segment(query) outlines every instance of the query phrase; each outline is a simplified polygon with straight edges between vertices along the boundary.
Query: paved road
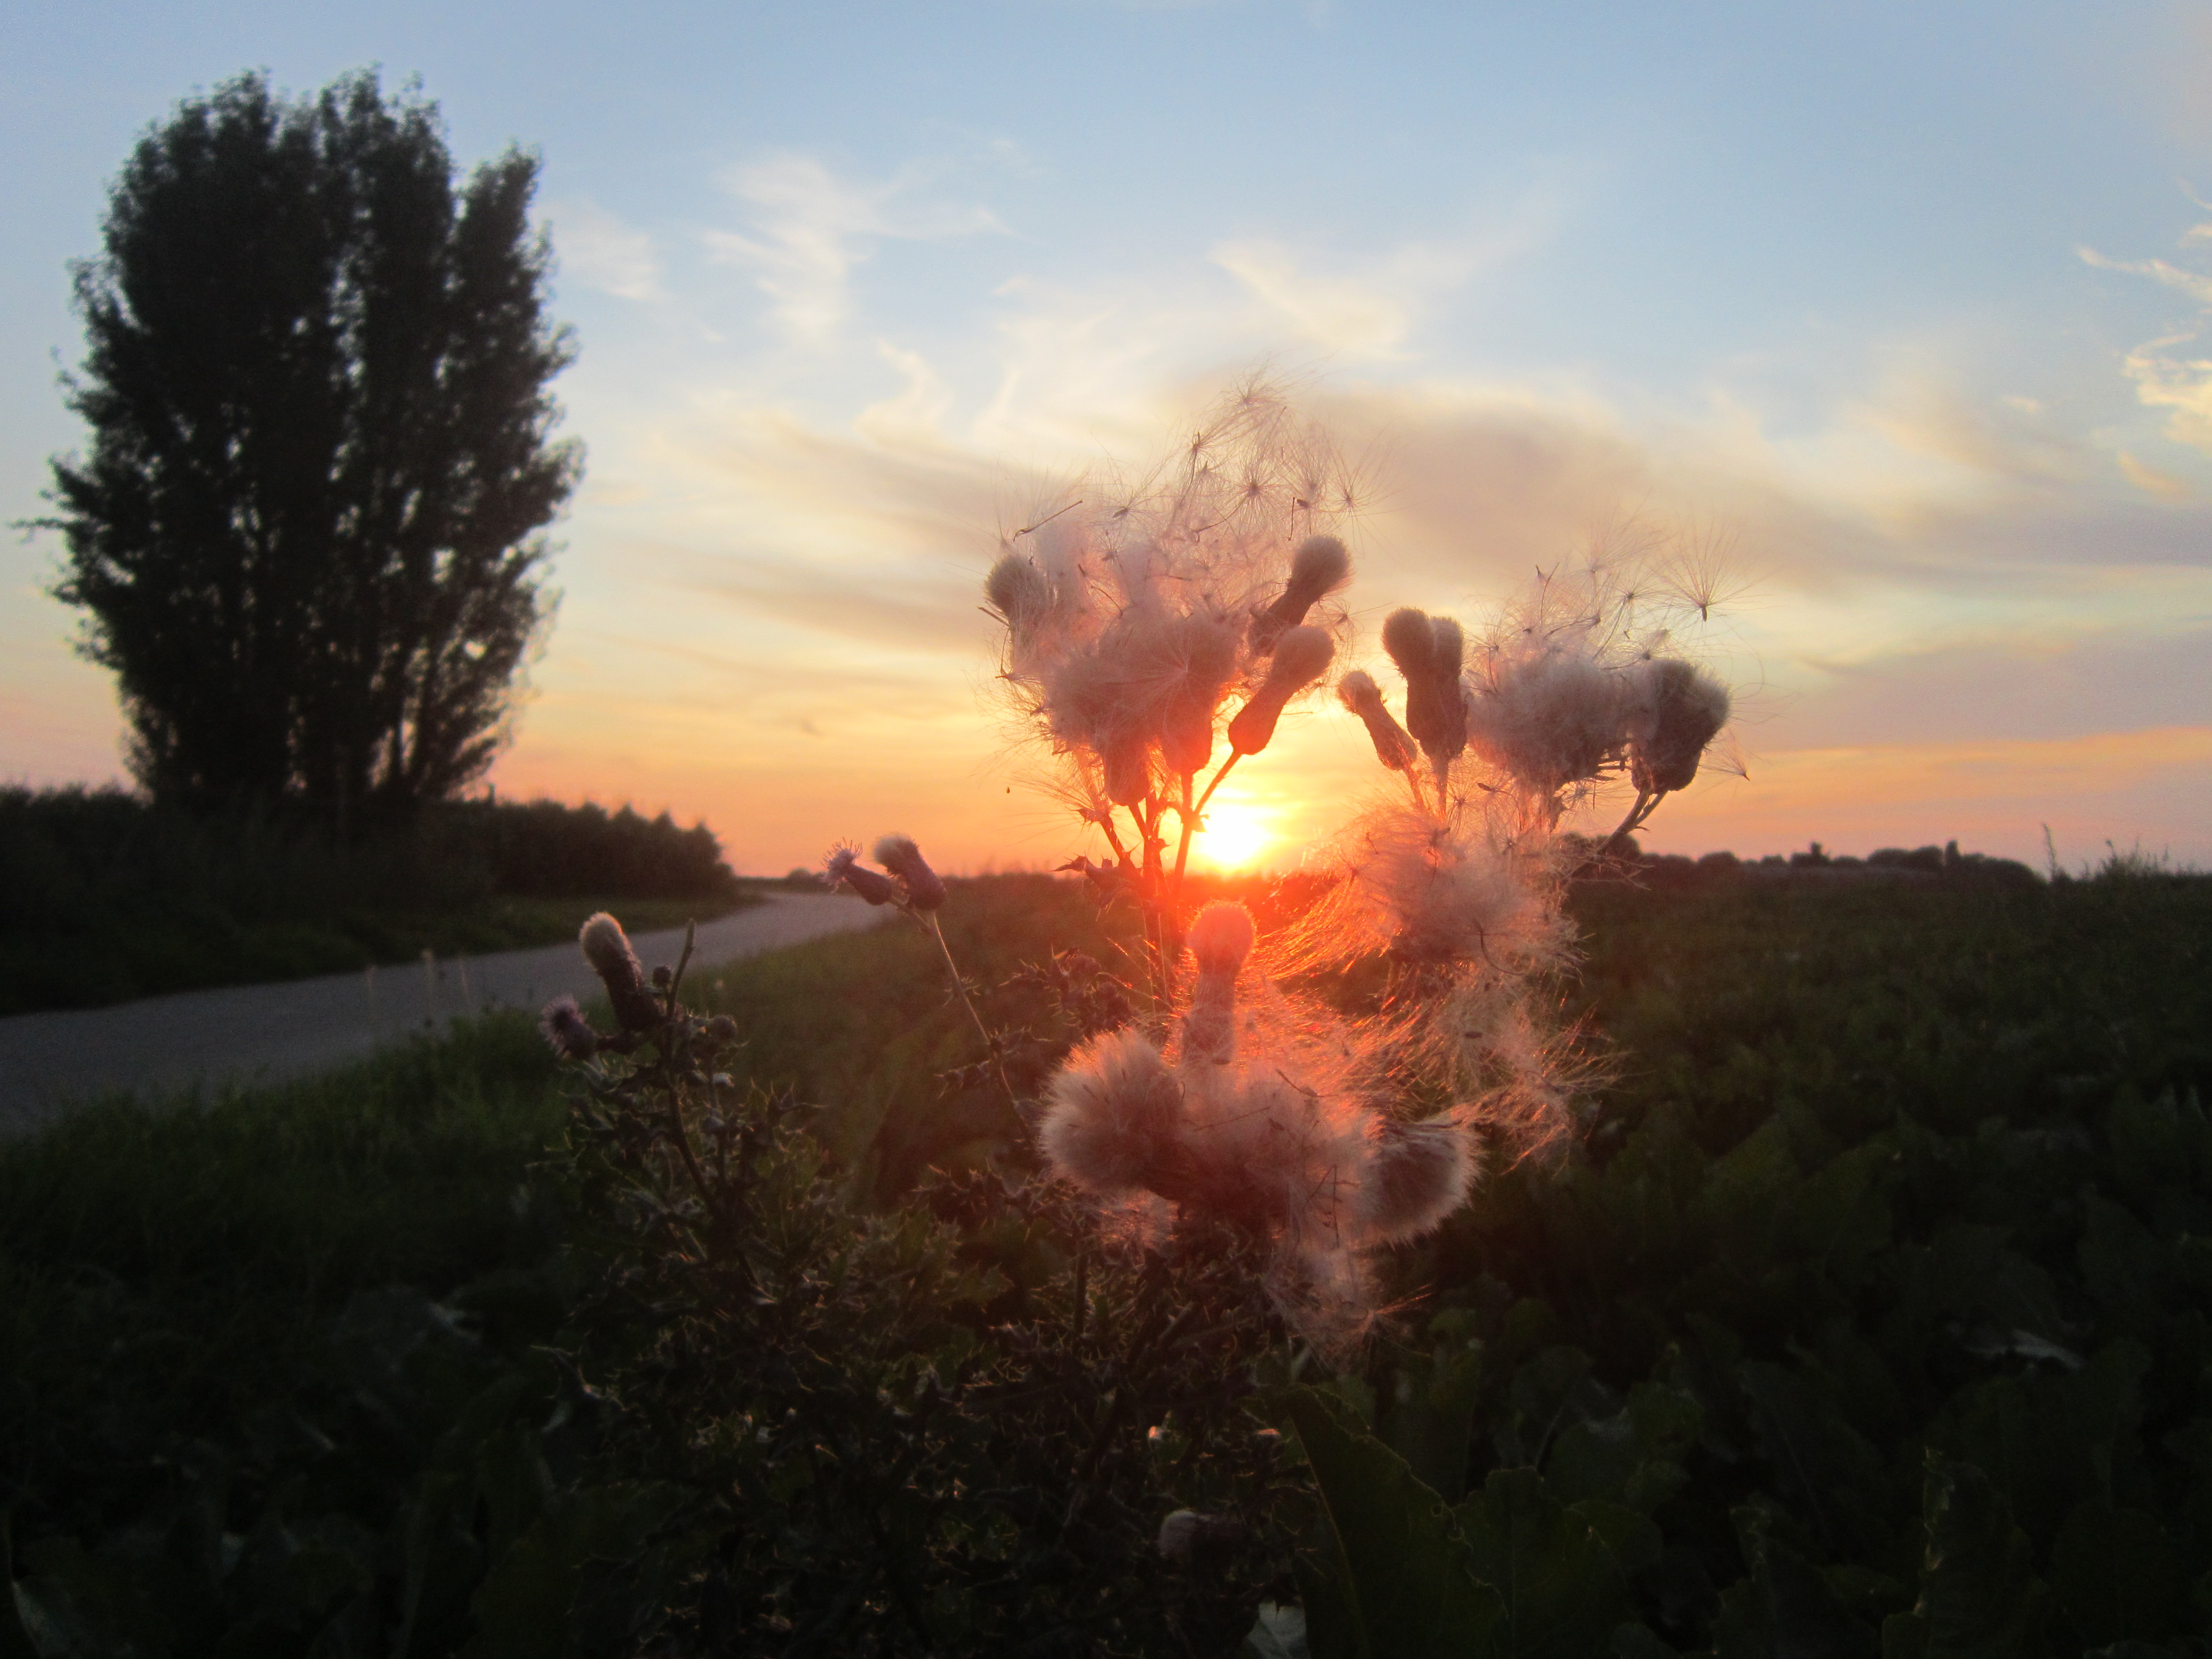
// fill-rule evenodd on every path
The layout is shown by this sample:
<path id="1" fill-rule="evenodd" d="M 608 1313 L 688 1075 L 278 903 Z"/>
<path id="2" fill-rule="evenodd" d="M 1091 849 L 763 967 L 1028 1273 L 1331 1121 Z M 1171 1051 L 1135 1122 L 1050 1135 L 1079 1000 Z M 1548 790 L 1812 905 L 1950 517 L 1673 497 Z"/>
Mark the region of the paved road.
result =
<path id="1" fill-rule="evenodd" d="M 564 992 L 587 1001 L 599 988 L 574 945 L 381 968 L 294 981 L 176 994 L 96 1010 L 40 1012 L 0 1018 L 0 1137 L 31 1129 L 76 1101 L 121 1090 L 159 1097 L 198 1085 L 280 1080 L 331 1068 L 446 1021 L 499 1006 L 534 1010 Z M 868 925 L 881 917 L 849 896 L 781 894 L 699 928 L 693 965 L 712 966 L 757 952 Z M 633 941 L 646 967 L 674 963 L 684 941 L 681 928 L 637 935 Z"/>

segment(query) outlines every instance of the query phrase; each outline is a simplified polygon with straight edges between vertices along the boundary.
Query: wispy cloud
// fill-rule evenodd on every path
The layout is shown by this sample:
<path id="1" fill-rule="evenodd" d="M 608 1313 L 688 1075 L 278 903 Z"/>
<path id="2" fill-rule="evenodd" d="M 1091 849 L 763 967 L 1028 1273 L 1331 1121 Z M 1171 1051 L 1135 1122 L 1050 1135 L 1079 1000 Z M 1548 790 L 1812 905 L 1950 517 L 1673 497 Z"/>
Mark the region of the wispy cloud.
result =
<path id="1" fill-rule="evenodd" d="M 624 298 L 642 301 L 662 300 L 663 264 L 650 234 L 631 227 L 586 198 L 573 198 L 556 204 L 549 214 L 562 272 L 583 284 Z"/>
<path id="2" fill-rule="evenodd" d="M 934 240 L 1006 230 L 987 207 L 934 200 L 928 193 L 944 170 L 933 163 L 910 163 L 884 179 L 871 182 L 842 178 L 818 156 L 784 151 L 731 167 L 723 182 L 750 214 L 746 230 L 709 230 L 704 239 L 712 258 L 750 270 L 781 328 L 797 340 L 818 343 L 835 334 L 850 314 L 852 273 L 887 239 Z"/>
<path id="3" fill-rule="evenodd" d="M 1405 242 L 1378 258 L 1331 270 L 1325 257 L 1295 252 L 1281 241 L 1267 237 L 1224 240 L 1213 246 L 1207 257 L 1303 339 L 1347 361 L 1406 359 L 1406 343 L 1419 321 L 1447 295 L 1540 246 L 1553 234 L 1559 216 L 1559 201 L 1548 189 L 1532 191 L 1496 222 L 1457 237 Z"/>

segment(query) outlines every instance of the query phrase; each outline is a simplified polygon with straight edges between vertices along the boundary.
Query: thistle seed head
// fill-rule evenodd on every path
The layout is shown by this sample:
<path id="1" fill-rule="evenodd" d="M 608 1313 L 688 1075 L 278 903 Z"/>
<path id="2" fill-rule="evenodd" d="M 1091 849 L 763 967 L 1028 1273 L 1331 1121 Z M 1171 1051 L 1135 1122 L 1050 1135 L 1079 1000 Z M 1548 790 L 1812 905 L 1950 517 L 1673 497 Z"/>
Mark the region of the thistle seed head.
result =
<path id="1" fill-rule="evenodd" d="M 908 902 L 915 911 L 934 911 L 943 904 L 947 896 L 944 882 L 925 860 L 912 838 L 892 834 L 881 837 L 873 848 L 875 860 L 904 883 Z"/>
<path id="2" fill-rule="evenodd" d="M 1255 617 L 1249 635 L 1253 650 L 1262 654 L 1272 650 L 1284 630 L 1302 623 L 1313 604 L 1348 580 L 1351 560 L 1343 543 L 1334 536 L 1318 535 L 1307 538 L 1293 553 L 1290 574 L 1282 594 L 1269 607 Z"/>
<path id="3" fill-rule="evenodd" d="M 1436 633 L 1425 612 L 1408 606 L 1395 611 L 1385 621 L 1382 634 L 1383 647 L 1406 682 L 1405 728 L 1425 751 L 1441 737 L 1443 712 L 1438 706 L 1435 666 Z"/>
<path id="4" fill-rule="evenodd" d="M 1228 734 L 1231 748 L 1241 756 L 1260 753 L 1269 744 L 1283 709 L 1289 699 L 1325 672 L 1335 649 L 1328 634 L 1318 628 L 1303 625 L 1287 629 L 1277 641 L 1266 680 L 1230 724 Z"/>
<path id="5" fill-rule="evenodd" d="M 1640 730 L 1632 747 L 1632 776 L 1640 788 L 1657 793 L 1681 789 L 1693 780 L 1705 748 L 1726 723 L 1731 710 L 1730 695 L 1719 682 L 1686 661 L 1662 657 L 1644 665 Z"/>
<path id="6" fill-rule="evenodd" d="M 1218 901 L 1206 907 L 1193 922 L 1187 941 L 1198 967 L 1183 1024 L 1182 1058 L 1186 1065 L 1201 1060 L 1225 1066 L 1236 1053 L 1236 979 L 1253 945 L 1256 933 L 1250 915 L 1241 904 Z"/>
<path id="7" fill-rule="evenodd" d="M 1380 763 L 1388 769 L 1404 772 L 1412 763 L 1415 747 L 1411 738 L 1389 711 L 1377 683 L 1364 670 L 1353 670 L 1343 676 L 1338 687 L 1340 699 L 1346 709 L 1359 717 L 1368 730 Z"/>
<path id="8" fill-rule="evenodd" d="M 1182 1108 L 1182 1090 L 1157 1048 L 1135 1030 L 1125 1030 L 1095 1037 L 1075 1051 L 1052 1081 L 1039 1138 L 1043 1152 L 1057 1172 L 1094 1194 L 1113 1195 L 1147 1188 L 1176 1156 Z"/>
<path id="9" fill-rule="evenodd" d="M 1470 1135 L 1462 1126 L 1440 1117 L 1416 1123 L 1384 1123 L 1370 1146 L 1367 1176 L 1360 1194 L 1361 1221 L 1376 1243 L 1388 1243 L 1413 1237 L 1440 1224 L 1464 1200 L 1474 1177 L 1476 1164 Z"/>
<path id="10" fill-rule="evenodd" d="M 1187 939 L 1200 976 L 1224 976 L 1233 979 L 1253 949 L 1257 932 L 1251 915 L 1241 903 L 1217 901 L 1206 906 L 1193 921 Z"/>
<path id="11" fill-rule="evenodd" d="M 641 1032 L 653 1030 L 661 1021 L 662 1011 L 647 989 L 644 972 L 617 919 L 603 911 L 589 917 L 580 931 L 580 945 L 587 961 L 605 987 L 618 1021 L 626 1030 Z"/>
<path id="12" fill-rule="evenodd" d="M 985 591 L 990 604 L 1014 630 L 1026 632 L 1051 609 L 1053 585 L 1044 571 L 1032 560 L 1018 553 L 1008 551 L 993 567 L 986 578 Z"/>

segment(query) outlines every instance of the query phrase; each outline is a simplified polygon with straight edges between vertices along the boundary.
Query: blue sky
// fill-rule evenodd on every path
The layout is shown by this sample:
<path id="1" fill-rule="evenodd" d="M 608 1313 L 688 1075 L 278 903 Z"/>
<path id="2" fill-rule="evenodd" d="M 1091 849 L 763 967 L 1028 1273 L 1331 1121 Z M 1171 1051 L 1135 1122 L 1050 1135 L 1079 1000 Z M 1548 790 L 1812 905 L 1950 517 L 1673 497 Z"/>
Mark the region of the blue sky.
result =
<path id="1" fill-rule="evenodd" d="M 562 535 L 563 606 L 498 784 L 705 813 L 748 868 L 783 868 L 838 835 L 904 826 L 960 864 L 1049 859 L 1063 837 L 1046 808 L 1024 802 L 981 695 L 992 664 L 973 585 L 1024 503 L 1105 455 L 1141 460 L 1232 378 L 1268 363 L 1370 463 L 1377 505 L 1355 533 L 1362 614 L 1412 602 L 1477 617 L 1529 571 L 1631 518 L 1727 545 L 1747 586 L 1701 647 L 1741 689 L 1747 778 L 1719 777 L 1662 811 L 1650 840 L 1686 850 L 1876 846 L 1945 838 L 2039 859 L 2043 823 L 2076 860 L 2114 841 L 2212 860 L 2212 353 L 2197 337 L 2212 300 L 2212 9 L 2177 6 L 1413 6 L 1014 3 L 951 7 L 104 5 L 36 9 L 10 2 L 0 106 L 11 234 L 0 257 L 0 501 L 11 519 L 38 512 L 45 456 L 77 441 L 52 380 L 78 350 L 64 264 L 94 251 L 104 189 L 137 134 L 182 96 L 253 65 L 301 92 L 368 63 L 438 99 L 464 163 L 519 141 L 544 155 L 540 206 L 561 258 L 556 307 L 582 348 L 560 392 L 591 471 Z M 47 544 L 0 550 L 0 774 L 40 781 L 113 775 L 117 720 L 102 675 L 69 657 Z M 1354 726 L 1316 712 L 1234 805 L 1288 857 L 1363 782 Z"/>

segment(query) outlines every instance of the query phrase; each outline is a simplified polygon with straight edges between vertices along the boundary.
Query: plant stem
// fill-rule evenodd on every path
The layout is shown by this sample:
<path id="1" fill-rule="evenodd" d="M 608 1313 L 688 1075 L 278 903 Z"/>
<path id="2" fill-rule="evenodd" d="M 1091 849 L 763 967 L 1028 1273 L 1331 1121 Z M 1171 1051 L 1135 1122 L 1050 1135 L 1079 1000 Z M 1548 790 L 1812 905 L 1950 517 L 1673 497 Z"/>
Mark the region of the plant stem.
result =
<path id="1" fill-rule="evenodd" d="M 957 997 L 983 1042 L 1010 1104 L 1018 1106 L 1018 1100 L 1005 1072 L 1000 1054 L 972 1000 L 934 912 L 920 913 L 919 917 L 939 945 Z"/>

